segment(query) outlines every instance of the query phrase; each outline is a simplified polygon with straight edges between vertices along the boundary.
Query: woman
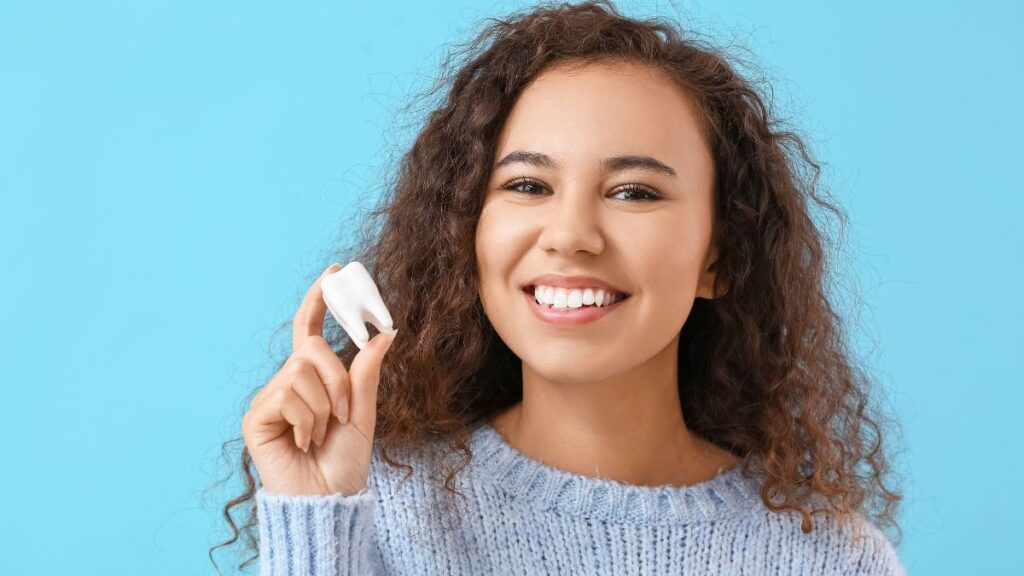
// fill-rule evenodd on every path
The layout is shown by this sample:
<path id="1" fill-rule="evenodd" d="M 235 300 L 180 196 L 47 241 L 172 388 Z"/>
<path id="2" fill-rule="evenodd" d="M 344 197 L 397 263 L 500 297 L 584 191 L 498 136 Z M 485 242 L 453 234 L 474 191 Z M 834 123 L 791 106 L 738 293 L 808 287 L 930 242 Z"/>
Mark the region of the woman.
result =
<path id="1" fill-rule="evenodd" d="M 868 381 L 850 361 L 839 322 L 826 296 L 824 239 L 809 215 L 808 199 L 843 216 L 816 192 L 818 168 L 796 133 L 777 129 L 761 96 L 717 51 L 687 38 L 666 22 L 626 19 L 605 1 L 541 8 L 494 23 L 473 42 L 442 106 L 433 113 L 404 159 L 393 192 L 377 212 L 384 225 L 354 256 L 372 271 L 395 321 L 396 335 L 378 334 L 360 351 L 329 323 L 317 277 L 294 316 L 292 354 L 254 397 L 243 420 L 242 466 L 249 489 L 224 509 L 233 530 L 230 508 L 249 501 L 247 529 L 259 528 L 258 558 L 265 574 L 601 573 L 904 574 L 894 548 L 875 524 L 892 524 L 900 495 L 883 484 L 888 468 L 879 424 L 868 409 Z"/>

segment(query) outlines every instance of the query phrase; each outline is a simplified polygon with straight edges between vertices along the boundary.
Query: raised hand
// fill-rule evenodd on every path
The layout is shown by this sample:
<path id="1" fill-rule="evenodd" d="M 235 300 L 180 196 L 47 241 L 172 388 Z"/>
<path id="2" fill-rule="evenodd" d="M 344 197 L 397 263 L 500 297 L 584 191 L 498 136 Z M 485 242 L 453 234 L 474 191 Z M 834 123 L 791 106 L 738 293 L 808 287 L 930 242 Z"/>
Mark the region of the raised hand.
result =
<path id="1" fill-rule="evenodd" d="M 348 371 L 323 337 L 323 322 L 327 308 L 321 291 L 320 280 L 341 267 L 334 263 L 318 277 L 309 288 L 293 319 L 292 353 L 282 367 L 254 397 L 242 421 L 243 437 L 264 488 L 269 492 L 298 495 L 355 494 L 367 486 L 376 418 L 377 392 L 383 358 L 395 337 L 396 333 L 380 333 L 368 342 L 354 358 Z"/>

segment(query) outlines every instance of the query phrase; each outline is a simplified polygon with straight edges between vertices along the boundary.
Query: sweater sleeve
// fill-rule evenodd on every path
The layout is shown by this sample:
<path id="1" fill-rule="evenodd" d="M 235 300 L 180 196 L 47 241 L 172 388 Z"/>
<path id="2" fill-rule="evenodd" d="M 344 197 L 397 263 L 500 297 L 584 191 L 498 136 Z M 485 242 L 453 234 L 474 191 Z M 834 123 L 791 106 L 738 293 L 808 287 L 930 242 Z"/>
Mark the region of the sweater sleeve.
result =
<path id="1" fill-rule="evenodd" d="M 257 515 L 260 539 L 260 576 L 342 576 L 352 574 L 384 574 L 376 544 L 376 529 L 374 523 L 374 513 L 377 497 L 376 491 L 368 487 L 353 495 L 334 494 L 323 496 L 288 495 L 269 492 L 262 488 L 256 492 Z"/>

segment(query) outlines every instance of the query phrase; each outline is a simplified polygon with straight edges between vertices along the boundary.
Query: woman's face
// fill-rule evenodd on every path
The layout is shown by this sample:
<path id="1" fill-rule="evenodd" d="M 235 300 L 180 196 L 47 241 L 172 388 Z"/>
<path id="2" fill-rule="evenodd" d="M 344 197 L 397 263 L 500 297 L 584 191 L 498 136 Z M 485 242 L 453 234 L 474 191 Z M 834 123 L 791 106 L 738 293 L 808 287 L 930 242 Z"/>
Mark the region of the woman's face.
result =
<path id="1" fill-rule="evenodd" d="M 651 69 L 619 62 L 613 65 L 592 65 L 572 73 L 549 68 L 523 91 L 502 128 L 476 235 L 476 250 L 482 307 L 501 338 L 533 373 L 555 382 L 585 382 L 612 378 L 644 363 L 676 341 L 696 296 L 710 298 L 713 274 L 707 270 L 715 258 L 712 239 L 714 169 L 711 154 L 700 131 L 696 109 L 683 90 Z M 542 318 L 534 301 L 534 279 L 544 274 L 592 276 L 629 295 L 590 322 L 564 323 L 566 318 L 603 310 L 548 311 L 549 316 L 564 314 L 552 322 Z M 500 162 L 511 153 L 521 153 L 518 160 Z M 593 281 L 569 283 L 593 288 Z"/>

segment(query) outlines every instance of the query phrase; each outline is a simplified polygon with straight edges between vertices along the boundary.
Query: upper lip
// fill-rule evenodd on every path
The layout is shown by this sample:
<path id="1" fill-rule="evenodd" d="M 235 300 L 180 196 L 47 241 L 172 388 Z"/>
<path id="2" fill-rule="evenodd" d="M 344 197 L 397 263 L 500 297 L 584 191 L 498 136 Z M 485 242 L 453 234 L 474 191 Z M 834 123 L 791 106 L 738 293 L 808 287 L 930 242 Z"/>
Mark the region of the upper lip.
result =
<path id="1" fill-rule="evenodd" d="M 608 282 L 592 276 L 578 275 L 569 276 L 554 274 L 544 274 L 533 279 L 523 287 L 541 285 L 566 288 L 566 289 L 579 288 L 596 288 L 608 290 L 625 295 L 629 295 L 625 291 Z"/>

